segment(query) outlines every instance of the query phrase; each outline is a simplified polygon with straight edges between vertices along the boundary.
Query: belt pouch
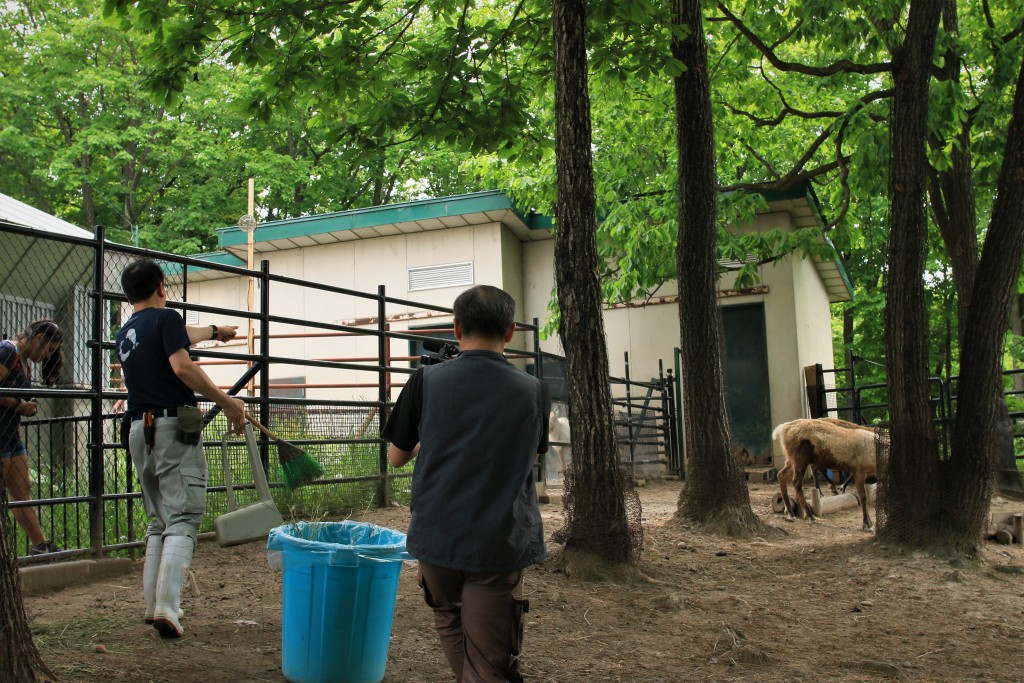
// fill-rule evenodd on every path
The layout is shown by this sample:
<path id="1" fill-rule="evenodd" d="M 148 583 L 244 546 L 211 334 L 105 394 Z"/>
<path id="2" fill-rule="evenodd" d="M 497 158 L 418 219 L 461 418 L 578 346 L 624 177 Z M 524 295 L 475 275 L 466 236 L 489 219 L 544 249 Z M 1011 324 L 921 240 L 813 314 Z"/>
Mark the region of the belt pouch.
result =
<path id="1" fill-rule="evenodd" d="M 187 445 L 196 445 L 200 443 L 203 426 L 202 414 L 197 407 L 189 406 L 177 407 L 177 416 L 178 420 L 177 429 L 177 440 L 181 443 Z"/>
<path id="2" fill-rule="evenodd" d="M 143 416 L 143 425 L 144 429 L 143 433 L 146 446 L 151 449 L 154 445 L 155 439 L 155 420 L 152 411 L 146 411 Z"/>

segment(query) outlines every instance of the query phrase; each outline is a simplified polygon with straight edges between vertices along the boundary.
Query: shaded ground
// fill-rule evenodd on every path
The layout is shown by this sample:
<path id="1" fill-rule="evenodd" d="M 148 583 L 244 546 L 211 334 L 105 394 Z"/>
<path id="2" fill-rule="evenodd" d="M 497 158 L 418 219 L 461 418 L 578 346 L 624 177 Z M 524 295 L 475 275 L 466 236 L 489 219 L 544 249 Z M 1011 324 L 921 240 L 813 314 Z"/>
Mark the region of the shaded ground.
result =
<path id="1" fill-rule="evenodd" d="M 674 682 L 679 681 L 1024 681 L 1024 575 L 1010 572 L 1024 564 L 1022 547 L 989 545 L 979 566 L 957 567 L 925 555 L 908 555 L 868 545 L 873 536 L 860 530 L 860 510 L 847 511 L 814 523 L 786 521 L 769 510 L 774 485 L 751 485 L 751 496 L 758 515 L 786 535 L 743 542 L 707 537 L 671 520 L 681 484 L 665 481 L 640 488 L 646 537 L 642 566 L 649 581 L 629 586 L 583 583 L 541 567 L 529 570 L 525 585 L 531 601 L 523 664 L 528 681 L 571 683 L 602 681 Z M 184 597 L 186 638 L 166 642 L 142 622 L 141 563 L 120 581 L 73 588 L 48 596 L 25 600 L 44 658 L 64 681 L 285 681 L 280 671 L 281 574 L 268 569 L 263 549 L 256 544 L 224 550 L 204 542 L 194 560 L 195 583 Z M 416 585 L 414 564 L 402 569 L 386 683 L 451 681 L 450 674 L 435 640 L 431 616 Z M 404 530 L 409 516 L 406 508 L 364 511 L 352 517 Z M 548 534 L 560 527 L 561 506 L 543 507 Z M 1023 503 L 996 501 L 993 511 L 1024 510 Z"/>

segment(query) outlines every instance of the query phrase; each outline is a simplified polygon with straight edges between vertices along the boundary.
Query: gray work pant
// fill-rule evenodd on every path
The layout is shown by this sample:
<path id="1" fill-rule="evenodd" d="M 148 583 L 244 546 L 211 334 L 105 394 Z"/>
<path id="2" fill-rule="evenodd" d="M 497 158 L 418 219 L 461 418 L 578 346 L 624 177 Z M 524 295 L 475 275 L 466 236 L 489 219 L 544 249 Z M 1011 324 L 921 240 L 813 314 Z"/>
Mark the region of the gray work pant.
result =
<path id="1" fill-rule="evenodd" d="M 499 682 L 520 683 L 523 679 L 519 671 L 519 658 L 524 629 L 524 616 L 529 604 L 522 594 L 522 570 L 505 573 L 473 573 L 443 568 L 420 561 L 418 565 L 421 585 L 427 604 L 433 608 L 435 625 L 443 651 L 458 683 L 494 683 Z"/>
<path id="2" fill-rule="evenodd" d="M 129 438 L 129 448 L 141 487 L 145 509 L 151 520 L 146 535 L 177 536 L 188 536 L 194 541 L 205 510 L 208 469 L 202 444 L 190 445 L 183 444 L 177 440 L 177 417 L 155 418 L 155 436 L 152 448 L 145 444 L 143 419 L 132 421 Z"/>

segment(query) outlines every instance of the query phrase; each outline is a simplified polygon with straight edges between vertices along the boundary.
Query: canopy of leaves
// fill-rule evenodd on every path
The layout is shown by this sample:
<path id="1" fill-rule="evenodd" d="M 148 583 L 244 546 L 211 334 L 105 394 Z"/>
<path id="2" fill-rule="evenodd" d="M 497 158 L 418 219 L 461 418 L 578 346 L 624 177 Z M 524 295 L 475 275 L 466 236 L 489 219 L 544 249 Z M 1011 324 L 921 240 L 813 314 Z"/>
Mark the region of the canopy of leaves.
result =
<path id="1" fill-rule="evenodd" d="M 519 205 L 551 214 L 555 210 L 549 5 L 535 0 L 514 3 L 440 0 L 353 0 L 325 4 L 306 0 L 240 5 L 221 0 L 205 3 L 105 0 L 106 23 L 93 0 L 48 0 L 8 5 L 0 15 L 0 158 L 5 166 L 0 189 L 81 224 L 101 221 L 127 241 L 135 229 L 141 244 L 191 253 L 213 247 L 212 226 L 233 224 L 245 206 L 245 178 L 257 177 L 261 217 L 269 219 L 496 187 L 509 190 Z M 886 248 L 889 61 L 905 30 L 906 4 L 893 0 L 853 4 L 812 0 L 726 0 L 706 7 L 720 189 L 720 258 L 741 270 L 740 285 L 755 279 L 760 264 L 789 251 L 809 251 L 820 243 L 809 232 L 738 236 L 723 229 L 747 220 L 765 204 L 755 190 L 811 181 L 856 287 L 854 346 L 860 355 L 881 361 L 880 286 Z M 600 256 L 608 267 L 602 283 L 608 301 L 650 296 L 674 276 L 676 195 L 671 80 L 684 66 L 671 59 L 666 2 L 591 2 L 588 22 Z M 933 79 L 930 159 L 936 170 L 947 167 L 961 127 L 969 122 L 979 226 L 986 224 L 1004 139 L 1014 73 L 1022 47 L 1021 15 L 1011 3 L 963 3 L 956 34 L 940 32 L 938 53 L 952 48 L 965 64 L 957 80 Z M 929 272 L 933 326 L 932 367 L 955 369 L 956 314 L 946 256 L 936 232 L 932 239 Z"/>
<path id="2" fill-rule="evenodd" d="M 460 156 L 450 145 L 431 142 L 397 144 L 392 140 L 347 137 L 338 122 L 295 107 L 269 124 L 244 111 L 251 93 L 258 91 L 267 74 L 263 70 L 208 60 L 198 65 L 172 104 L 158 104 L 143 85 L 153 73 L 144 56 L 154 45 L 147 31 L 98 21 L 99 5 L 89 0 L 60 0 L 51 4 L 12 5 L 0 14 L 0 157 L 6 171 L 0 178 L 0 190 L 86 227 L 102 222 L 113 239 L 181 253 L 195 253 L 215 247 L 215 227 L 233 224 L 246 209 L 246 178 L 257 177 L 257 208 L 264 220 L 399 201 L 429 194 L 456 194 L 481 188 L 458 171 Z"/>

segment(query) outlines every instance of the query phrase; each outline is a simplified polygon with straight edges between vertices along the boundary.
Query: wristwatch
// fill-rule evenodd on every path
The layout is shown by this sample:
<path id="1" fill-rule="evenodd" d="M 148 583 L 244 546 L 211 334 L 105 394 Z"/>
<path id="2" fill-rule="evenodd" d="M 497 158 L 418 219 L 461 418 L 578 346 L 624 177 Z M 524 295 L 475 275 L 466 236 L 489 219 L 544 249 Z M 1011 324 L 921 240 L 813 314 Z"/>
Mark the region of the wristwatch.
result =
<path id="1" fill-rule="evenodd" d="M 210 339 L 215 341 L 218 337 L 218 327 L 215 325 L 210 325 L 212 332 Z"/>

